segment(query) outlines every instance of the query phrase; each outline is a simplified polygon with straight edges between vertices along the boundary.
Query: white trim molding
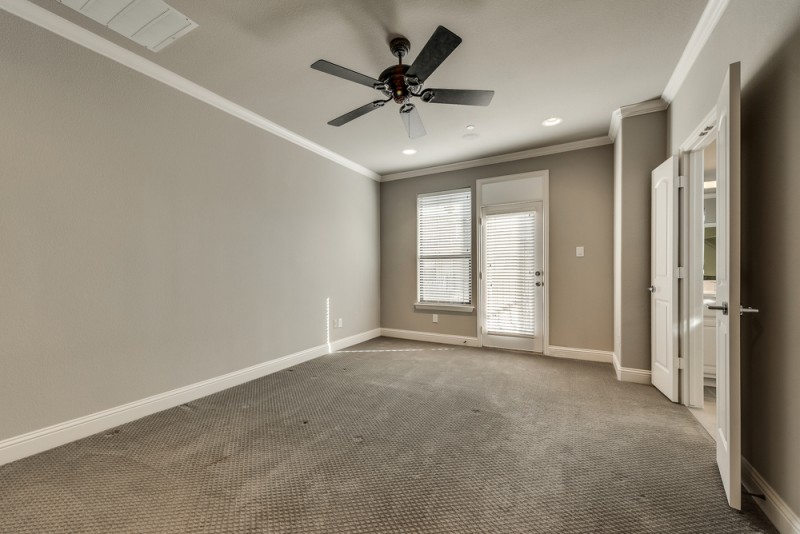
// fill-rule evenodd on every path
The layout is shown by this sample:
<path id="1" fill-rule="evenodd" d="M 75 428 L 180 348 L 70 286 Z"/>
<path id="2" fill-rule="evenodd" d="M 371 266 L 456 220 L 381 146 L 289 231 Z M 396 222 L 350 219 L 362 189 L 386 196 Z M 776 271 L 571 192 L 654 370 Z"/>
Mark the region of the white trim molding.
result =
<path id="1" fill-rule="evenodd" d="M 293 132 L 244 107 L 237 104 L 153 62 L 86 29 L 26 0 L 0 0 L 0 8 L 14 15 L 149 77 L 263 130 L 286 140 L 342 166 L 376 181 L 380 180 L 379 174 Z"/>
<path id="2" fill-rule="evenodd" d="M 662 94 L 662 99 L 670 104 L 676 96 L 694 64 L 729 4 L 729 0 L 709 0 Z"/>
<path id="3" fill-rule="evenodd" d="M 415 310 L 443 311 L 470 313 L 474 311 L 475 306 L 467 304 L 429 303 L 431 302 L 415 302 L 414 305 Z"/>
<path id="4" fill-rule="evenodd" d="M 387 337 L 427 342 L 474 347 L 478 347 L 478 339 L 474 337 L 445 334 L 397 329 L 385 328 L 381 328 L 381 335 Z"/>
<path id="5" fill-rule="evenodd" d="M 615 372 L 618 380 L 620 381 L 627 382 L 650 385 L 652 383 L 650 370 L 646 370 L 622 367 L 619 358 L 617 354 L 612 354 L 612 359 Z"/>
<path id="6" fill-rule="evenodd" d="M 537 148 L 511 153 L 460 162 L 383 175 L 380 181 L 384 182 L 404 179 L 427 175 L 479 167 L 532 158 L 607 145 L 612 143 L 607 136 L 602 136 L 584 140 Z"/>
<path id="7" fill-rule="evenodd" d="M 150 415 L 212 394 L 279 371 L 329 353 L 327 343 L 246 368 L 115 407 L 0 441 L 0 465 L 24 458 Z M 336 351 L 379 336 L 381 329 L 373 329 L 332 343 L 333 350 Z"/>
<path id="8" fill-rule="evenodd" d="M 743 484 L 750 493 L 762 493 L 766 499 L 754 498 L 754 500 L 781 534 L 800 534 L 800 518 L 747 460 L 742 456 L 742 466 Z"/>
<path id="9" fill-rule="evenodd" d="M 588 349 L 555 346 L 551 346 L 545 348 L 545 355 L 553 357 L 612 364 L 613 360 L 613 352 Z"/>
<path id="10" fill-rule="evenodd" d="M 612 114 L 608 136 L 612 143 L 615 140 L 621 126 L 621 119 L 665 110 L 668 106 L 667 102 L 660 98 L 650 100 L 634 104 L 624 106 L 616 110 Z"/>

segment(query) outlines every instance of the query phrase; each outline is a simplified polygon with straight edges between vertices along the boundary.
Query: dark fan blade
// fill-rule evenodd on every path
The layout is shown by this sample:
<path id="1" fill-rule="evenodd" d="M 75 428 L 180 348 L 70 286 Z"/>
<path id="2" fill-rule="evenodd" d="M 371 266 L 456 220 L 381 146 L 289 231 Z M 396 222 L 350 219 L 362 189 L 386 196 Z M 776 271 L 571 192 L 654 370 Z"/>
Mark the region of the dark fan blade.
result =
<path id="1" fill-rule="evenodd" d="M 324 60 L 319 60 L 311 65 L 311 68 L 357 83 L 373 88 L 379 81 L 375 79 L 343 67 Z"/>
<path id="2" fill-rule="evenodd" d="M 467 90 L 445 89 L 432 88 L 424 91 L 422 97 L 423 101 L 432 103 L 480 106 L 488 106 L 494 95 L 494 91 L 482 90 Z"/>
<path id="3" fill-rule="evenodd" d="M 462 41 L 462 39 L 444 27 L 439 26 L 425 45 L 407 72 L 407 76 L 413 76 L 424 82 L 454 50 Z"/>
<path id="4" fill-rule="evenodd" d="M 383 106 L 386 102 L 378 100 L 355 109 L 328 122 L 329 125 L 336 126 L 341 126 L 359 117 L 360 117 L 373 110 Z"/>
<path id="5" fill-rule="evenodd" d="M 400 114 L 410 139 L 417 138 L 426 135 L 426 132 L 417 109 L 413 104 L 404 104 L 400 109 Z"/>

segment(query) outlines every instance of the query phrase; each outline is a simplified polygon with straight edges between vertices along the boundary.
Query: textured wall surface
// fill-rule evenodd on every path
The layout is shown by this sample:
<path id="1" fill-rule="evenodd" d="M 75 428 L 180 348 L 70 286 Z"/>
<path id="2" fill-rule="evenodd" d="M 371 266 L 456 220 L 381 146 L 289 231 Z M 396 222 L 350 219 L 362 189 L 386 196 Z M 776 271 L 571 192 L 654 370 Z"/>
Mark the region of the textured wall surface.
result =
<path id="1" fill-rule="evenodd" d="M 650 314 L 651 298 L 646 289 L 651 284 L 650 251 L 651 172 L 666 159 L 666 112 L 662 111 L 622 119 L 620 131 L 622 135 L 617 141 L 619 163 L 615 178 L 615 193 L 619 210 L 615 236 L 618 272 L 616 278 L 619 304 L 618 317 L 619 342 L 614 345 L 621 367 L 649 370 L 651 365 Z"/>
<path id="2" fill-rule="evenodd" d="M 330 331 L 334 340 L 379 327 L 379 185 L 372 181 L 10 15 L 0 11 L 0 293 L 0 440 L 207 379 L 326 343 L 326 299 L 330 297 L 332 317 L 343 317 L 345 328 Z"/>

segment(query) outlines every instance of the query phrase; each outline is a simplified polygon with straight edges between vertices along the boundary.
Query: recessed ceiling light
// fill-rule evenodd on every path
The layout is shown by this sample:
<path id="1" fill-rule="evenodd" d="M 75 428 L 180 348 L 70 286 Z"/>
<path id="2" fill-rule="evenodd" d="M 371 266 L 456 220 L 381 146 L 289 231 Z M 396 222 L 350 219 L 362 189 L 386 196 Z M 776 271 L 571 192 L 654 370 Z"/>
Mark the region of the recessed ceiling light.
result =
<path id="1" fill-rule="evenodd" d="M 474 130 L 476 127 L 474 126 L 476 125 L 470 124 L 466 126 L 466 129 L 472 131 L 470 130 Z"/>
<path id="2" fill-rule="evenodd" d="M 545 127 L 554 126 L 559 124 L 562 122 L 562 118 L 558 117 L 552 117 L 547 119 L 542 122 L 542 125 L 547 126 Z"/>
<path id="3" fill-rule="evenodd" d="M 417 153 L 417 150 L 412 148 L 408 148 L 401 151 L 405 155 L 413 155 Z"/>

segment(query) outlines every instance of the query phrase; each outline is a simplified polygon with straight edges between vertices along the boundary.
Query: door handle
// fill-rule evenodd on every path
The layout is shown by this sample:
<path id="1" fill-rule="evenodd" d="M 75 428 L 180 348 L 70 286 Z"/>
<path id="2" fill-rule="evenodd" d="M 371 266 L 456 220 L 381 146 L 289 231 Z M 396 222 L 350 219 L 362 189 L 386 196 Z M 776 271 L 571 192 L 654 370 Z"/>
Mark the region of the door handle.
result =
<path id="1" fill-rule="evenodd" d="M 656 290 L 655 286 L 652 285 L 647 288 L 647 290 L 652 294 L 653 292 L 654 294 Z"/>
<path id="2" fill-rule="evenodd" d="M 750 313 L 752 314 L 759 313 L 759 309 L 749 307 L 741 306 L 740 307 L 740 316 L 745 314 L 746 313 Z"/>
<path id="3" fill-rule="evenodd" d="M 720 305 L 714 305 L 710 304 L 706 306 L 709 310 L 713 310 L 722 311 L 724 315 L 728 315 L 728 302 L 724 302 Z"/>

